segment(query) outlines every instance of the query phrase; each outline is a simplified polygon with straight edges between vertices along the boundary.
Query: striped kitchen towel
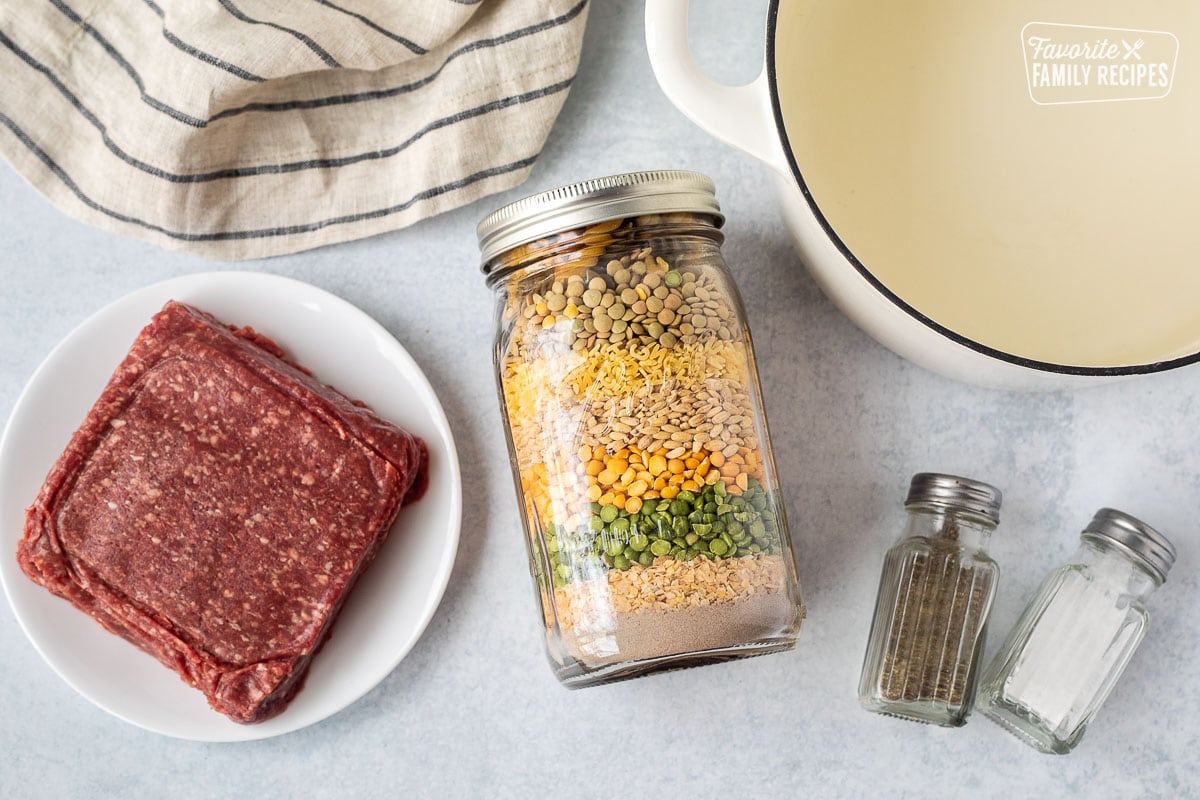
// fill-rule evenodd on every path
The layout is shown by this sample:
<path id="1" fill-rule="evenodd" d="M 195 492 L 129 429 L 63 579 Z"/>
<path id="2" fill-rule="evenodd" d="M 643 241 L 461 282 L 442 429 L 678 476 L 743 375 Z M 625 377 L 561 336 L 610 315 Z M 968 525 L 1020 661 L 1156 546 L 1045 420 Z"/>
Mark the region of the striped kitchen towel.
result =
<path id="1" fill-rule="evenodd" d="M 288 253 L 392 230 L 518 184 L 527 176 L 561 108 L 578 64 L 588 0 L 36 0 L 0 0 L 0 154 L 63 211 L 98 227 L 211 258 L 244 259 Z"/>

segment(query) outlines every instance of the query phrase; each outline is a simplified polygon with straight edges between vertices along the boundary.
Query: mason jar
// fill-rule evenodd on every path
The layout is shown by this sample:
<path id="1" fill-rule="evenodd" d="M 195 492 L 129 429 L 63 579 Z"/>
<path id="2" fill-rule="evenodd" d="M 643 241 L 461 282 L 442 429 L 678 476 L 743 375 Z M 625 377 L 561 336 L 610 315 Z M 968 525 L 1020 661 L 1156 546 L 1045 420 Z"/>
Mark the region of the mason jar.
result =
<path id="1" fill-rule="evenodd" d="M 908 519 L 902 535 L 885 556 L 874 616 L 859 685 L 860 702 L 868 710 L 915 721 L 953 727 L 963 725 L 972 708 L 980 658 L 984 646 L 987 620 L 994 599 L 998 569 L 986 550 L 991 535 L 998 525 L 1001 492 L 987 483 L 942 473 L 919 473 L 912 478 L 905 504 Z"/>
<path id="2" fill-rule="evenodd" d="M 499 396 L 548 656 L 559 681 L 572 688 L 660 671 L 793 648 L 804 613 L 785 513 L 771 450 L 751 340 L 740 298 L 720 250 L 723 220 L 710 179 L 692 172 L 664 171 L 627 174 L 586 181 L 517 201 L 487 216 L 478 227 L 484 275 L 495 296 L 495 357 Z"/>
<path id="3" fill-rule="evenodd" d="M 1145 633 L 1148 620 L 1144 599 L 1165 581 L 1175 559 L 1175 548 L 1166 537 L 1140 520 L 1113 508 L 1099 509 L 1081 535 L 1079 547 L 1070 561 L 1050 574 L 1027 607 L 987 671 L 981 689 L 981 711 L 1027 743 L 1046 753 L 1067 754 L 1077 745 L 1128 664 Z"/>

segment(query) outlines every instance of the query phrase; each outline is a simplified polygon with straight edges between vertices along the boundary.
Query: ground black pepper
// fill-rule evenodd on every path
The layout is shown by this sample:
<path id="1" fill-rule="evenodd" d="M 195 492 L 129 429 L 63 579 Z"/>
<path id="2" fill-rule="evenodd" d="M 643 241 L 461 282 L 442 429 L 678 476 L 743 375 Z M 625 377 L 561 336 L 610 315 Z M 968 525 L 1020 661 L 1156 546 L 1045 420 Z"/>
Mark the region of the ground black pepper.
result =
<path id="1" fill-rule="evenodd" d="M 997 569 L 983 548 L 998 519 L 999 491 L 985 484 L 954 476 L 926 473 L 915 476 L 906 507 L 911 515 L 905 536 L 887 552 L 859 693 L 863 706 L 873 711 L 941 725 L 962 725 L 973 701 L 977 659 L 982 648 L 987 618 L 995 588 Z"/>
<path id="2" fill-rule="evenodd" d="M 928 552 L 906 552 L 900 559 L 897 598 L 883 653 L 883 667 L 878 686 L 884 698 L 894 701 L 938 701 L 957 706 L 963 702 L 971 680 L 993 574 L 962 563 L 957 546 L 957 533 L 946 531 L 946 542 L 934 542 Z"/>

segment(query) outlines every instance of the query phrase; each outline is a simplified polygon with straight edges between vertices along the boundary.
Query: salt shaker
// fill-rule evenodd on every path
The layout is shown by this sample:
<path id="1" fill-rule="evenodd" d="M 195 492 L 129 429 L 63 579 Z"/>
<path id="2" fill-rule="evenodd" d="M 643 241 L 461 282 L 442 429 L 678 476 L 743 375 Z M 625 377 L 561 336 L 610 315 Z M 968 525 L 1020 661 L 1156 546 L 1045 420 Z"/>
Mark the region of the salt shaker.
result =
<path id="1" fill-rule="evenodd" d="M 949 726 L 961 726 L 972 708 L 977 662 L 983 646 L 987 619 L 995 594 L 997 567 L 984 549 L 999 520 L 1000 490 L 985 483 L 947 474 L 923 473 L 913 476 L 905 505 L 909 519 L 903 536 L 886 554 L 871 632 L 859 686 L 860 701 L 867 710 L 921 722 Z"/>
<path id="2" fill-rule="evenodd" d="M 1163 535 L 1134 517 L 1112 508 L 1100 509 L 1081 535 L 1081 544 L 1071 561 L 1050 574 L 985 673 L 981 692 L 981 710 L 1029 744 L 1047 753 L 1068 754 L 1077 744 L 1119 678 L 1145 633 L 1148 616 L 1142 601 L 1163 582 L 1175 559 L 1175 548 Z"/>

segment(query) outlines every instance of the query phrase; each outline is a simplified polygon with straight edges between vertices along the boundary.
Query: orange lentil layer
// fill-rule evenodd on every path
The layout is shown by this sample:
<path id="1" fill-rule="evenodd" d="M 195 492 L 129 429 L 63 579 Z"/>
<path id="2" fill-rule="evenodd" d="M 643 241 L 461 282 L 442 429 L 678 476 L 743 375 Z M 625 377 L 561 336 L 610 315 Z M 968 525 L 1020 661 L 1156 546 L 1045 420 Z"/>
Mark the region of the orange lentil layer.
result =
<path id="1" fill-rule="evenodd" d="M 668 457 L 669 450 L 663 449 L 650 453 L 631 445 L 609 455 L 600 446 L 593 450 L 582 445 L 578 454 L 588 481 L 587 497 L 589 501 L 623 508 L 631 514 L 640 511 L 643 501 L 651 499 L 672 499 L 681 491 L 699 492 L 703 487 L 724 479 L 729 494 L 739 495 L 747 488 L 749 477 L 762 481 L 762 468 L 758 454 L 749 448 L 739 447 L 735 453 L 727 458 L 721 450 L 698 450 L 673 458 Z"/>

